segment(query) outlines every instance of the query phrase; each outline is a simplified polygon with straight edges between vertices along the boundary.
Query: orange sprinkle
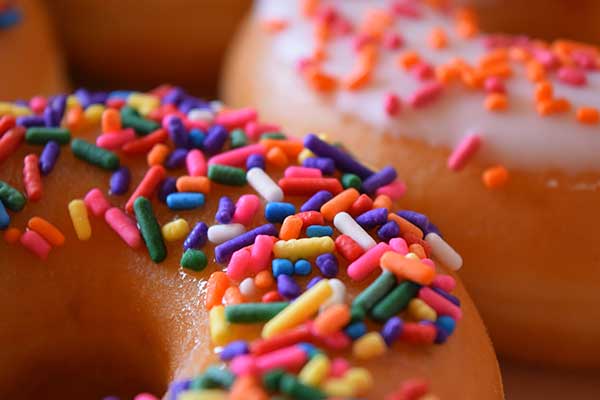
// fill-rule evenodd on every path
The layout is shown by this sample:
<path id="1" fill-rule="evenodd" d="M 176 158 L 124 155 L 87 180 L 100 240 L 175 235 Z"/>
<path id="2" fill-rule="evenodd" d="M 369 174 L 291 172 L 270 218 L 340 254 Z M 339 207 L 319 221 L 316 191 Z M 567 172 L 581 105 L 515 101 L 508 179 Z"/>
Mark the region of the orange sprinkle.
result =
<path id="1" fill-rule="evenodd" d="M 103 133 L 112 132 L 116 132 L 121 130 L 121 121 L 119 112 L 115 109 L 111 108 L 107 108 L 102 114 L 101 125 Z"/>
<path id="2" fill-rule="evenodd" d="M 147 164 L 150 166 L 163 165 L 167 158 L 170 152 L 170 148 L 166 144 L 158 143 L 153 146 L 151 150 L 147 155 Z"/>
<path id="3" fill-rule="evenodd" d="M 499 188 L 503 186 L 508 182 L 509 176 L 508 170 L 503 166 L 499 165 L 499 166 L 490 167 L 483 172 L 482 179 L 485 186 L 489 189 L 495 189 Z"/>
<path id="4" fill-rule="evenodd" d="M 85 126 L 85 120 L 83 111 L 82 107 L 78 105 L 73 105 L 75 106 L 70 107 L 66 114 L 66 124 L 69 129 L 73 131 L 77 131 Z"/>
<path id="5" fill-rule="evenodd" d="M 288 165 L 289 161 L 288 157 L 281 147 L 273 147 L 267 152 L 266 156 L 266 160 L 269 164 L 274 166 L 278 168 L 282 168 Z"/>
<path id="6" fill-rule="evenodd" d="M 456 30 L 459 36 L 463 38 L 469 38 L 475 36 L 479 32 L 478 19 L 476 14 L 473 9 L 466 7 L 457 10 L 455 15 L 456 21 Z"/>
<path id="7" fill-rule="evenodd" d="M 346 77 L 344 78 L 343 85 L 344 88 L 351 91 L 360 89 L 360 88 L 365 86 L 369 82 L 371 78 L 371 69 L 365 68 L 358 68 Z"/>
<path id="8" fill-rule="evenodd" d="M 301 9 L 303 15 L 307 17 L 311 17 L 315 15 L 318 8 L 320 4 L 320 0 L 302 0 L 300 5 Z"/>
<path id="9" fill-rule="evenodd" d="M 496 49 L 482 56 L 479 60 L 478 65 L 483 68 L 498 64 L 498 63 L 505 64 L 508 60 L 508 50 L 504 48 L 499 48 L 501 49 Z"/>
<path id="10" fill-rule="evenodd" d="M 302 218 L 292 215 L 285 218 L 282 225 L 280 230 L 279 237 L 282 240 L 286 240 L 297 239 L 300 235 L 303 224 Z"/>
<path id="11" fill-rule="evenodd" d="M 287 28 L 288 24 L 288 21 L 280 19 L 271 19 L 269 20 L 263 20 L 261 23 L 262 28 L 268 33 L 277 33 L 282 31 Z"/>
<path id="12" fill-rule="evenodd" d="M 231 286 L 226 289 L 224 293 L 223 300 L 224 305 L 231 305 L 243 303 L 244 301 L 243 297 L 238 286 Z"/>
<path id="13" fill-rule="evenodd" d="M 420 244 L 416 243 L 414 243 L 409 246 L 409 251 L 415 254 L 421 259 L 427 258 L 427 255 L 424 248 Z"/>
<path id="14" fill-rule="evenodd" d="M 526 50 L 522 48 L 518 47 L 511 47 L 509 50 L 509 58 L 514 61 L 523 62 L 529 61 L 531 58 L 531 54 Z"/>
<path id="15" fill-rule="evenodd" d="M 443 29 L 438 27 L 439 28 L 433 28 L 428 38 L 428 42 L 431 47 L 435 49 L 442 49 L 447 47 L 448 43 L 448 39 L 446 34 Z"/>
<path id="16" fill-rule="evenodd" d="M 441 65 L 437 66 L 435 71 L 436 79 L 440 82 L 446 84 L 458 78 L 459 74 L 458 70 L 454 66 L 448 65 Z"/>
<path id="17" fill-rule="evenodd" d="M 355 188 L 350 188 L 343 191 L 327 202 L 321 207 L 321 213 L 326 219 L 331 221 L 336 215 L 349 209 L 359 196 L 359 192 Z"/>
<path id="18" fill-rule="evenodd" d="M 511 77 L 513 72 L 512 69 L 508 63 L 497 63 L 495 64 L 489 65 L 480 69 L 482 75 L 486 77 L 494 77 L 507 78 Z"/>
<path id="19" fill-rule="evenodd" d="M 571 106 L 570 102 L 562 97 L 558 99 L 554 99 L 544 100 L 538 103 L 536 108 L 539 115 L 546 116 L 566 112 L 570 110 Z"/>
<path id="20" fill-rule="evenodd" d="M 224 272 L 220 271 L 216 271 L 211 274 L 208 280 L 207 287 L 205 302 L 205 306 L 208 311 L 213 307 L 217 305 L 221 305 L 226 290 L 230 285 L 227 276 Z"/>
<path id="21" fill-rule="evenodd" d="M 466 68 L 461 71 L 461 78 L 463 83 L 468 87 L 473 89 L 477 89 L 482 87 L 486 78 L 477 70 L 470 68 Z"/>
<path id="22" fill-rule="evenodd" d="M 393 21 L 392 17 L 388 11 L 383 9 L 369 9 L 366 13 L 363 21 L 360 28 L 360 32 L 367 35 L 371 36 L 377 39 L 381 38 L 386 29 L 390 26 Z"/>
<path id="23" fill-rule="evenodd" d="M 418 238 L 418 239 L 422 239 L 424 235 L 421 229 L 407 220 L 394 213 L 390 213 L 388 216 L 388 220 L 392 220 L 396 222 L 400 229 L 401 235 L 404 237 L 410 234 L 411 235 Z"/>
<path id="24" fill-rule="evenodd" d="M 486 96 L 485 103 L 485 108 L 489 111 L 505 111 L 508 107 L 508 100 L 506 95 L 501 93 L 492 93 Z"/>
<path id="25" fill-rule="evenodd" d="M 267 400 L 270 398 L 258 383 L 256 378 L 252 375 L 246 374 L 237 377 L 230 389 L 228 396 L 229 400 Z"/>
<path id="26" fill-rule="evenodd" d="M 306 72 L 305 76 L 310 86 L 315 90 L 321 92 L 330 92 L 334 90 L 337 86 L 337 81 L 335 77 L 326 74 L 322 72 L 315 68 L 311 68 Z"/>
<path id="27" fill-rule="evenodd" d="M 273 286 L 275 282 L 271 272 L 268 270 L 263 270 L 256 274 L 254 281 L 256 288 L 263 290 L 267 290 Z"/>
<path id="28" fill-rule="evenodd" d="M 202 193 L 206 194 L 210 192 L 211 184 L 209 177 L 199 176 L 182 176 L 176 179 L 176 187 L 179 192 L 189 192 Z"/>
<path id="29" fill-rule="evenodd" d="M 313 327 L 316 333 L 321 336 L 331 335 L 340 330 L 350 321 L 351 317 L 350 309 L 347 304 L 336 304 L 327 308 L 315 318 Z"/>
<path id="30" fill-rule="evenodd" d="M 413 51 L 408 51 L 398 56 L 397 63 L 398 66 L 406 70 L 410 69 L 416 65 L 421 62 L 421 57 L 417 52 Z"/>
<path id="31" fill-rule="evenodd" d="M 21 231 L 17 228 L 12 227 L 7 229 L 4 233 L 4 239 L 7 243 L 12 244 L 14 244 L 18 242 L 21 236 Z"/>
<path id="32" fill-rule="evenodd" d="M 577 110 L 577 119 L 580 123 L 585 124 L 594 125 L 600 123 L 600 113 L 597 108 L 589 107 L 582 107 Z"/>
<path id="33" fill-rule="evenodd" d="M 376 197 L 373 203 L 373 209 L 378 208 L 386 208 L 388 211 L 391 210 L 393 203 L 391 199 L 388 195 L 382 194 Z"/>
<path id="34" fill-rule="evenodd" d="M 54 246 L 60 246 L 64 245 L 65 237 L 61 231 L 56 227 L 45 219 L 38 217 L 32 217 L 28 222 L 27 226 L 32 230 L 36 232 L 42 236 L 47 241 Z"/>
<path id="35" fill-rule="evenodd" d="M 303 143 L 298 140 L 284 140 L 268 139 L 264 139 L 259 142 L 268 150 L 275 148 L 280 148 L 287 156 L 292 157 L 297 157 L 299 153 L 303 150 Z"/>
<path id="36" fill-rule="evenodd" d="M 538 83 L 535 88 L 535 101 L 540 102 L 550 100 L 552 99 L 554 94 L 552 82 L 544 81 Z"/>
<path id="37" fill-rule="evenodd" d="M 536 83 L 545 80 L 546 76 L 546 72 L 544 66 L 538 62 L 532 60 L 527 63 L 527 78 L 531 81 Z"/>
<path id="38" fill-rule="evenodd" d="M 407 258 L 401 254 L 390 251 L 385 253 L 381 258 L 380 263 L 382 267 L 387 269 L 396 275 L 400 280 L 409 280 L 424 285 L 429 285 L 433 280 L 435 276 L 435 270 L 429 266 L 419 261 L 409 258 Z"/>

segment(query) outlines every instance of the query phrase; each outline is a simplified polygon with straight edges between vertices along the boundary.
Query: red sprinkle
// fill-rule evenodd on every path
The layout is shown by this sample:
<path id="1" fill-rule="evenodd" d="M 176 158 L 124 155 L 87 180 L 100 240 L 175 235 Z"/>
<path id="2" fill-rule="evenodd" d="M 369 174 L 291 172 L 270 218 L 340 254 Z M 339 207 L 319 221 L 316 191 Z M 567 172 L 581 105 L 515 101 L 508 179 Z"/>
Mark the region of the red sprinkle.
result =
<path id="1" fill-rule="evenodd" d="M 279 180 L 278 184 L 286 195 L 291 195 L 308 196 L 325 189 L 335 195 L 341 192 L 343 188 L 339 180 L 334 178 L 284 178 Z"/>
<path id="2" fill-rule="evenodd" d="M 39 160 L 37 155 L 33 154 L 29 154 L 24 158 L 24 162 L 23 175 L 24 185 L 28 199 L 31 201 L 38 201 L 41 199 L 43 191 L 41 178 L 39 168 Z"/>

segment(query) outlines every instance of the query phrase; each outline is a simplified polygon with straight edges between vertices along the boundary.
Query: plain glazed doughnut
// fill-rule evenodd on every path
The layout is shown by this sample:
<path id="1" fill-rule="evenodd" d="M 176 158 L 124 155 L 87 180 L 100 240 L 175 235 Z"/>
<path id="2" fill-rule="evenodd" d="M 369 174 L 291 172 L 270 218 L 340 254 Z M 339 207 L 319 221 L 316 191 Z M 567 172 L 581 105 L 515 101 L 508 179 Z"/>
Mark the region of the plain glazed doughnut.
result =
<path id="1" fill-rule="evenodd" d="M 392 161 L 409 190 L 400 205 L 431 215 L 469 264 L 460 273 L 473 294 L 499 354 L 515 359 L 575 366 L 599 366 L 600 298 L 598 292 L 600 249 L 593 234 L 587 234 L 598 223 L 597 201 L 600 143 L 598 49 L 594 46 L 563 40 L 549 44 L 524 37 L 479 34 L 475 16 L 467 11 L 433 8 L 418 1 L 302 2 L 314 16 L 304 17 L 298 2 L 264 1 L 259 1 L 234 42 L 223 78 L 223 96 L 230 105 L 253 104 L 268 119 L 286 126 L 292 133 L 325 132 L 347 144 L 348 148 L 373 163 Z"/>
<path id="2" fill-rule="evenodd" d="M 389 399 L 428 398 L 503 399 L 503 391 L 495 355 L 479 315 L 459 279 L 443 263 L 457 269 L 457 256 L 425 215 L 406 211 L 387 214 L 396 209 L 391 198 L 403 190 L 394 180 L 394 168 L 371 169 L 313 134 L 304 143 L 258 117 L 252 108 L 226 109 L 218 102 L 204 103 L 176 88 L 164 86 L 148 93 L 126 92 L 96 93 L 79 91 L 77 95 L 55 97 L 48 103 L 54 117 L 49 127 L 37 127 L 33 118 L 16 122 L 7 115 L 0 122 L 5 129 L 0 138 L 0 197 L 9 214 L 0 213 L 4 239 L 0 241 L 0 302 L 2 309 L 0 340 L 10 343 L 0 360 L 0 398 L 100 398 L 109 394 L 129 398 L 143 390 L 137 400 L 154 399 L 169 389 L 165 399 L 228 398 L 222 388 L 231 387 L 231 399 L 266 398 L 265 389 L 251 377 L 269 375 L 264 387 L 286 392 L 296 398 L 361 395 L 376 399 L 395 392 Z M 7 140 L 21 132 L 27 140 L 7 149 Z M 277 372 L 278 365 L 287 369 L 288 373 Z M 167 146 L 166 157 L 157 149 Z"/>
<path id="3" fill-rule="evenodd" d="M 2 98 L 12 100 L 28 98 L 38 94 L 48 95 L 62 91 L 67 87 L 60 50 L 44 8 L 38 0 L 21 0 L 17 2 L 2 2 L 0 13 L 0 50 L 2 54 L 2 61 L 0 65 L 0 75 L 2 79 L 0 90 Z"/>

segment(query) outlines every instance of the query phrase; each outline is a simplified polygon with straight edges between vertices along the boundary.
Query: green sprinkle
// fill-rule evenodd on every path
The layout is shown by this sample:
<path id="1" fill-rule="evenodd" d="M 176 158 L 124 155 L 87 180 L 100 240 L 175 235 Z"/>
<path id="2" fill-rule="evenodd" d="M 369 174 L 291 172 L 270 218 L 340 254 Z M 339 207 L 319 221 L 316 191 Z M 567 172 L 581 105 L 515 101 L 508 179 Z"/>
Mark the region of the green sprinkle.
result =
<path id="1" fill-rule="evenodd" d="M 345 173 L 347 174 L 343 174 L 341 181 L 342 181 L 343 189 L 354 188 L 358 190 L 361 188 L 362 182 L 362 181 L 359 176 L 356 175 L 351 173 Z"/>
<path id="2" fill-rule="evenodd" d="M 353 304 L 351 307 L 351 323 L 360 322 L 364 321 L 364 320 L 366 316 L 366 312 L 364 308 L 361 305 L 357 304 Z"/>
<path id="3" fill-rule="evenodd" d="M 144 118 L 139 115 L 136 110 L 130 107 L 123 107 L 120 112 L 121 116 L 121 122 L 123 127 L 128 128 L 133 128 L 138 134 L 142 135 L 146 135 L 158 129 L 160 126 L 157 122 Z"/>
<path id="4" fill-rule="evenodd" d="M 120 163 L 119 158 L 114 152 L 101 148 L 82 139 L 74 139 L 71 143 L 71 147 L 72 151 L 76 157 L 85 161 L 91 164 L 107 170 L 115 170 L 119 168 Z"/>
<path id="5" fill-rule="evenodd" d="M 359 294 L 354 300 L 351 307 L 360 306 L 366 311 L 370 310 L 373 306 L 389 292 L 391 291 L 396 284 L 396 278 L 394 274 L 388 271 L 383 271 L 381 275 Z"/>
<path id="6" fill-rule="evenodd" d="M 69 143 L 71 136 L 69 130 L 64 128 L 36 127 L 32 127 L 27 129 L 25 138 L 27 143 L 37 145 L 44 145 L 50 141 L 55 141 L 62 145 Z"/>
<path id="7" fill-rule="evenodd" d="M 225 316 L 227 321 L 233 323 L 252 323 L 265 322 L 271 319 L 290 304 L 287 302 L 269 302 L 267 303 L 245 303 L 233 305 L 229 305 L 225 307 Z"/>
<path id="8" fill-rule="evenodd" d="M 19 191 L 15 188 L 10 185 L 6 182 L 0 180 L 0 201 L 9 209 L 13 211 L 18 211 L 22 210 L 25 205 L 26 201 L 26 197 Z"/>
<path id="9" fill-rule="evenodd" d="M 275 392 L 279 390 L 280 382 L 282 377 L 286 374 L 285 370 L 277 368 L 278 369 L 273 369 L 263 375 L 262 379 L 263 385 L 269 392 Z"/>
<path id="10" fill-rule="evenodd" d="M 212 181 L 226 185 L 235 186 L 242 186 L 246 184 L 246 172 L 242 169 L 224 165 L 213 164 L 209 166 L 208 176 Z"/>
<path id="11" fill-rule="evenodd" d="M 241 147 L 246 146 L 248 142 L 248 138 L 245 132 L 241 129 L 236 129 L 232 131 L 230 135 L 231 139 L 231 147 L 233 148 L 237 148 Z"/>
<path id="12" fill-rule="evenodd" d="M 206 256 L 203 251 L 190 248 L 190 249 L 186 250 L 181 259 L 180 263 L 181 267 L 195 271 L 202 271 L 207 265 L 207 260 Z"/>
<path id="13" fill-rule="evenodd" d="M 299 381 L 294 375 L 288 374 L 284 374 L 281 378 L 279 388 L 281 392 L 289 396 L 294 399 L 299 400 L 308 400 L 325 399 L 326 397 L 325 393 L 318 389 L 314 387 L 305 384 Z"/>
<path id="14" fill-rule="evenodd" d="M 150 257 L 154 262 L 158 263 L 164 260 L 167 254 L 160 227 L 155 217 L 151 203 L 147 198 L 140 196 L 134 202 L 133 206 L 139 228 L 149 253 Z"/>
<path id="15" fill-rule="evenodd" d="M 403 281 L 390 292 L 373 307 L 370 312 L 370 316 L 377 322 L 384 322 L 386 321 L 406 308 L 412 298 L 416 296 L 420 286 L 411 281 Z"/>
<path id="16" fill-rule="evenodd" d="M 262 134 L 260 138 L 262 140 L 272 139 L 273 140 L 285 140 L 287 139 L 286 135 L 280 132 L 269 132 Z"/>
<path id="17" fill-rule="evenodd" d="M 191 381 L 190 389 L 195 390 L 218 388 L 228 389 L 232 386 L 235 379 L 235 375 L 227 369 L 218 367 L 214 365 L 212 365 L 207 368 L 203 374 L 198 376 Z"/>

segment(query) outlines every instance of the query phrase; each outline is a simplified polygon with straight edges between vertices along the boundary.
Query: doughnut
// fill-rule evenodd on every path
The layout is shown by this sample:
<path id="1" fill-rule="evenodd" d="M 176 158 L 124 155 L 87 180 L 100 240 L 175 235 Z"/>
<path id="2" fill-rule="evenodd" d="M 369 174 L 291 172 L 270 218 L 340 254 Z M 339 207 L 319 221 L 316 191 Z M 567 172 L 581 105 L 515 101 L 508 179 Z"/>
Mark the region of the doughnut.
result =
<path id="1" fill-rule="evenodd" d="M 495 354 L 477 311 L 456 273 L 463 261 L 434 224 L 424 214 L 398 208 L 390 196 L 401 190 L 393 167 L 374 168 L 358 161 L 337 144 L 312 134 L 302 141 L 259 116 L 254 108 L 228 108 L 218 101 L 204 102 L 173 86 L 161 86 L 149 92 L 89 92 L 51 98 L 47 105 L 54 120 L 42 127 L 31 118 L 4 115 L 0 121 L 0 186 L 2 239 L 0 243 L 0 301 L 3 318 L 0 340 L 10 343 L 0 361 L 0 398 L 105 398 L 155 399 L 167 392 L 164 399 L 261 399 L 280 391 L 294 399 L 339 398 L 435 399 L 440 398 L 503 399 L 503 390 Z"/>
<path id="2" fill-rule="evenodd" d="M 86 86 L 93 84 L 100 89 L 125 87 L 150 88 L 157 82 L 166 82 L 182 85 L 198 93 L 214 93 L 221 60 L 227 45 L 244 13 L 249 8 L 250 0 L 152 0 L 144 1 L 143 6 L 137 0 L 106 1 L 98 0 L 46 0 L 60 36 L 74 81 Z"/>
<path id="3" fill-rule="evenodd" d="M 291 133 L 324 132 L 342 141 L 368 163 L 392 163 L 409 190 L 399 204 L 430 216 L 443 229 L 447 239 L 469 263 L 460 273 L 480 310 L 499 355 L 516 360 L 576 367 L 599 366 L 600 302 L 598 261 L 600 254 L 594 234 L 587 234 L 600 220 L 596 205 L 600 164 L 597 154 L 600 147 L 600 97 L 599 48 L 565 39 L 549 43 L 522 36 L 479 33 L 475 15 L 466 9 L 440 8 L 430 1 L 369 1 L 357 2 L 323 1 L 284 2 L 259 0 L 230 49 L 221 87 L 223 100 L 235 108 L 242 104 L 255 106 L 264 118 L 287 127 Z"/>
<path id="4" fill-rule="evenodd" d="M 22 0 L 15 2 L 6 0 L 0 2 L 0 49 L 3 58 L 0 67 L 0 73 L 2 77 L 1 94 L 3 99 L 14 100 L 24 98 L 29 98 L 37 94 L 48 95 L 64 90 L 66 85 L 61 56 L 48 18 L 41 4 L 36 0 Z M 0 106 L 5 107 L 7 103 Z"/>

